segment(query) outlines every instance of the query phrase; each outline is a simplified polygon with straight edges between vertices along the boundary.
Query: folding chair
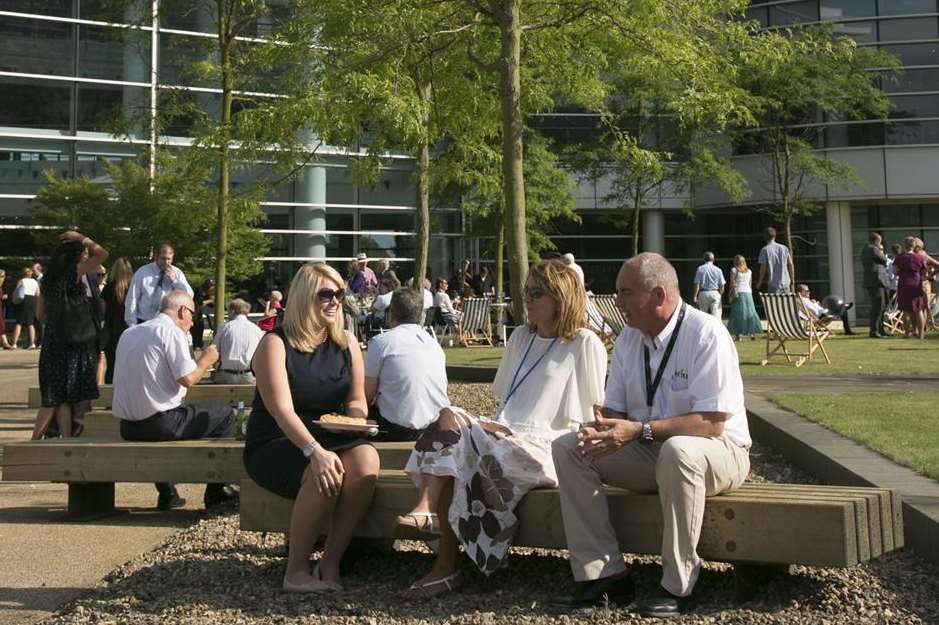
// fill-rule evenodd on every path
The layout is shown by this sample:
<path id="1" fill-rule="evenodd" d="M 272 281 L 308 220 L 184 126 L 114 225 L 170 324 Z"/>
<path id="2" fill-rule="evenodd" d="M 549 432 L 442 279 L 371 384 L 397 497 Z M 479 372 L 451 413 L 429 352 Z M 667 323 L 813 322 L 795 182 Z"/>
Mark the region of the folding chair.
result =
<path id="1" fill-rule="evenodd" d="M 434 325 L 434 321 L 440 310 L 439 307 L 433 306 L 425 310 L 425 316 L 423 325 L 423 329 L 433 336 L 436 341 L 437 339 L 437 334 Z"/>
<path id="2" fill-rule="evenodd" d="M 615 295 L 609 294 L 607 295 L 595 295 L 593 299 L 604 323 L 609 330 L 614 341 L 619 334 L 626 326 L 626 321 L 622 313 L 617 307 L 615 303 Z"/>
<path id="3" fill-rule="evenodd" d="M 898 306 L 896 293 L 894 292 L 886 309 L 883 316 L 883 324 L 885 332 L 892 335 L 900 335 L 904 333 L 903 322 L 903 315 Z"/>
<path id="4" fill-rule="evenodd" d="M 616 338 L 611 329 L 604 319 L 595 301 L 596 295 L 588 295 L 587 304 L 587 311 L 588 327 L 601 339 L 608 350 L 612 349 Z"/>
<path id="5" fill-rule="evenodd" d="M 490 297 L 468 298 L 463 300 L 463 309 L 458 328 L 460 345 L 468 347 L 472 344 L 476 344 L 492 346 L 492 331 L 490 317 Z"/>
<path id="6" fill-rule="evenodd" d="M 824 325 L 813 319 L 799 296 L 794 293 L 768 294 L 760 293 L 767 321 L 766 336 L 766 358 L 761 361 L 761 366 L 765 366 L 771 357 L 781 350 L 789 363 L 799 367 L 812 358 L 815 350 L 821 350 L 828 364 L 832 364 L 823 343 L 831 333 Z M 808 343 L 806 352 L 796 357 L 795 362 L 786 347 L 786 341 L 800 341 L 805 339 Z M 778 344 L 771 352 L 770 345 L 774 341 Z"/>

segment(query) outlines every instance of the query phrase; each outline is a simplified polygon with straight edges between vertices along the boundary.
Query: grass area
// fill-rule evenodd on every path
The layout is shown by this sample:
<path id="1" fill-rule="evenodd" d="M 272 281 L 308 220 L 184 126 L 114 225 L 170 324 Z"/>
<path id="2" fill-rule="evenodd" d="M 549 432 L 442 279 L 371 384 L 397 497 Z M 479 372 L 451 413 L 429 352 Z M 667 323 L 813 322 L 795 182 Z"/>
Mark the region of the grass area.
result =
<path id="1" fill-rule="evenodd" d="M 465 348 L 456 347 L 445 349 L 446 361 L 448 365 L 488 367 L 497 367 L 502 357 L 504 351 L 504 347 L 487 347 Z"/>
<path id="2" fill-rule="evenodd" d="M 887 395 L 880 393 L 861 393 L 832 395 L 790 394 L 773 395 L 770 399 L 775 403 L 862 444 L 892 460 L 939 481 L 939 430 L 936 407 L 939 403 L 939 392 L 907 392 Z"/>

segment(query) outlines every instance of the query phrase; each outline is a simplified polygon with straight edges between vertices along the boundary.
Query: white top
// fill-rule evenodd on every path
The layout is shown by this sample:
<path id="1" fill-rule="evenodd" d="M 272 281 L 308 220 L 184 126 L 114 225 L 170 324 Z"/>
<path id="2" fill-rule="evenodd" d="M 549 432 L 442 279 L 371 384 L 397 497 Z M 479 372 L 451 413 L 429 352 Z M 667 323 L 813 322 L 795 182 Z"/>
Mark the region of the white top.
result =
<path id="1" fill-rule="evenodd" d="M 540 338 L 526 326 L 519 326 L 512 332 L 492 385 L 493 392 L 503 400 L 497 419 L 517 432 L 532 434 L 551 440 L 578 428 L 581 423 L 593 421 L 593 405 L 602 402 L 607 366 L 607 353 L 600 339 L 592 331 L 580 329 L 573 341 L 556 340 Z M 517 389 L 508 398 L 514 376 Z M 521 362 L 530 344 L 532 348 Z"/>
<path id="2" fill-rule="evenodd" d="M 128 326 L 136 325 L 138 318 L 146 320 L 153 319 L 159 313 L 159 309 L 162 298 L 172 290 L 184 290 L 192 297 L 193 291 L 180 268 L 173 266 L 176 276 L 176 280 L 170 284 L 165 278 L 161 284 L 160 280 L 163 274 L 158 265 L 154 262 L 141 267 L 136 271 L 130 284 L 125 299 L 125 321 Z"/>
<path id="3" fill-rule="evenodd" d="M 265 332 L 252 322 L 244 315 L 237 315 L 234 319 L 230 320 L 220 328 L 213 341 L 219 350 L 219 361 L 218 368 L 233 371 L 245 371 L 251 369 L 251 360 L 256 349 Z"/>
<path id="4" fill-rule="evenodd" d="M 734 284 L 735 293 L 752 293 L 752 271 L 740 272 L 735 268 L 731 268 L 731 278 Z"/>
<path id="5" fill-rule="evenodd" d="M 886 271 L 890 286 L 888 288 L 893 291 L 896 291 L 898 287 L 898 277 L 895 268 L 895 257 L 887 256 Z"/>
<path id="6" fill-rule="evenodd" d="M 130 328 L 122 333 L 117 346 L 113 384 L 114 394 L 112 405 L 114 414 L 119 418 L 131 421 L 143 420 L 157 413 L 173 409 L 181 405 L 188 389 L 179 383 L 179 379 L 192 373 L 198 365 L 190 356 L 187 339 L 189 335 L 176 326 L 167 314 L 158 314 L 157 318 Z"/>
<path id="7" fill-rule="evenodd" d="M 382 417 L 398 425 L 413 429 L 423 429 L 436 419 L 442 409 L 450 405 L 447 393 L 446 359 L 443 351 L 433 337 L 416 324 L 401 324 L 390 330 L 374 337 L 369 343 L 365 368 L 365 376 L 378 379 L 377 405 Z"/>
<path id="8" fill-rule="evenodd" d="M 384 294 L 380 294 L 376 296 L 372 304 L 372 310 L 375 315 L 380 318 L 384 318 L 386 315 L 386 311 L 390 304 L 393 293 L 389 292 Z"/>
<path id="9" fill-rule="evenodd" d="M 620 333 L 614 347 L 611 371 L 606 388 L 605 406 L 619 412 L 625 413 L 631 421 L 645 421 L 669 418 L 696 412 L 720 412 L 728 415 L 723 431 L 729 440 L 748 449 L 751 444 L 744 401 L 744 393 L 737 352 L 731 337 L 719 319 L 687 305 L 683 322 L 650 409 L 647 405 L 643 345 L 649 348 L 651 376 L 654 380 L 677 322 L 680 304 L 666 326 L 654 340 L 638 329 L 627 327 Z"/>
<path id="10" fill-rule="evenodd" d="M 823 307 L 819 304 L 809 298 L 801 297 L 800 298 L 808 311 L 813 314 L 816 318 L 820 318 L 828 314 L 828 309 Z"/>
<path id="11" fill-rule="evenodd" d="M 432 293 L 427 289 L 423 289 L 423 310 L 425 311 L 434 306 L 434 299 Z"/>
<path id="12" fill-rule="evenodd" d="M 434 294 L 434 299 L 433 304 L 440 309 L 442 313 L 456 314 L 450 296 L 445 292 L 439 291 Z"/>
<path id="13" fill-rule="evenodd" d="M 37 280 L 33 278 L 24 278 L 19 282 L 23 289 L 23 296 L 36 296 L 39 286 L 39 284 Z"/>

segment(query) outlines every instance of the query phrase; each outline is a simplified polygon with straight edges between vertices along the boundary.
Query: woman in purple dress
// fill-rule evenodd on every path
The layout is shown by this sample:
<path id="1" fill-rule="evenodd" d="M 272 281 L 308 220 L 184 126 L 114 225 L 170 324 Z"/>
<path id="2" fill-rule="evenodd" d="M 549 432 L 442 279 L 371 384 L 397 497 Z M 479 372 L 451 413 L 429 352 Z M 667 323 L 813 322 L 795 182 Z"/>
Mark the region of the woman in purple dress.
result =
<path id="1" fill-rule="evenodd" d="M 924 337 L 925 321 L 924 313 L 926 306 L 922 285 L 927 269 L 927 265 L 932 260 L 915 252 L 916 237 L 907 237 L 904 242 L 906 248 L 904 253 L 897 256 L 894 262 L 894 267 L 898 278 L 897 299 L 898 308 L 904 313 L 904 331 L 905 339 L 914 336 L 921 339 Z"/>

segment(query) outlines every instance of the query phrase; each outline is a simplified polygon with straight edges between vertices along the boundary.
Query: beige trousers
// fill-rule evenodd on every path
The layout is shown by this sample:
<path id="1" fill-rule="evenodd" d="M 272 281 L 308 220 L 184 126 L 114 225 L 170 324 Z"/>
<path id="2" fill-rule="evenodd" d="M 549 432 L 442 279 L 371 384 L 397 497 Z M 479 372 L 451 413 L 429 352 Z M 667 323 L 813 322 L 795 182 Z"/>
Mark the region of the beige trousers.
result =
<path id="1" fill-rule="evenodd" d="M 737 489 L 749 474 L 749 452 L 723 437 L 709 438 L 686 436 L 673 437 L 662 443 L 642 444 L 638 442 L 629 443 L 615 453 L 593 460 L 585 459 L 576 449 L 576 433 L 570 433 L 555 440 L 552 451 L 558 478 L 565 531 L 574 578 L 578 581 L 600 579 L 626 569 L 610 519 L 603 483 L 641 493 L 659 492 L 664 523 L 662 545 L 663 573 L 661 585 L 675 596 L 686 596 L 691 593 L 698 576 L 701 561 L 696 552 L 704 515 L 705 497 Z"/>

